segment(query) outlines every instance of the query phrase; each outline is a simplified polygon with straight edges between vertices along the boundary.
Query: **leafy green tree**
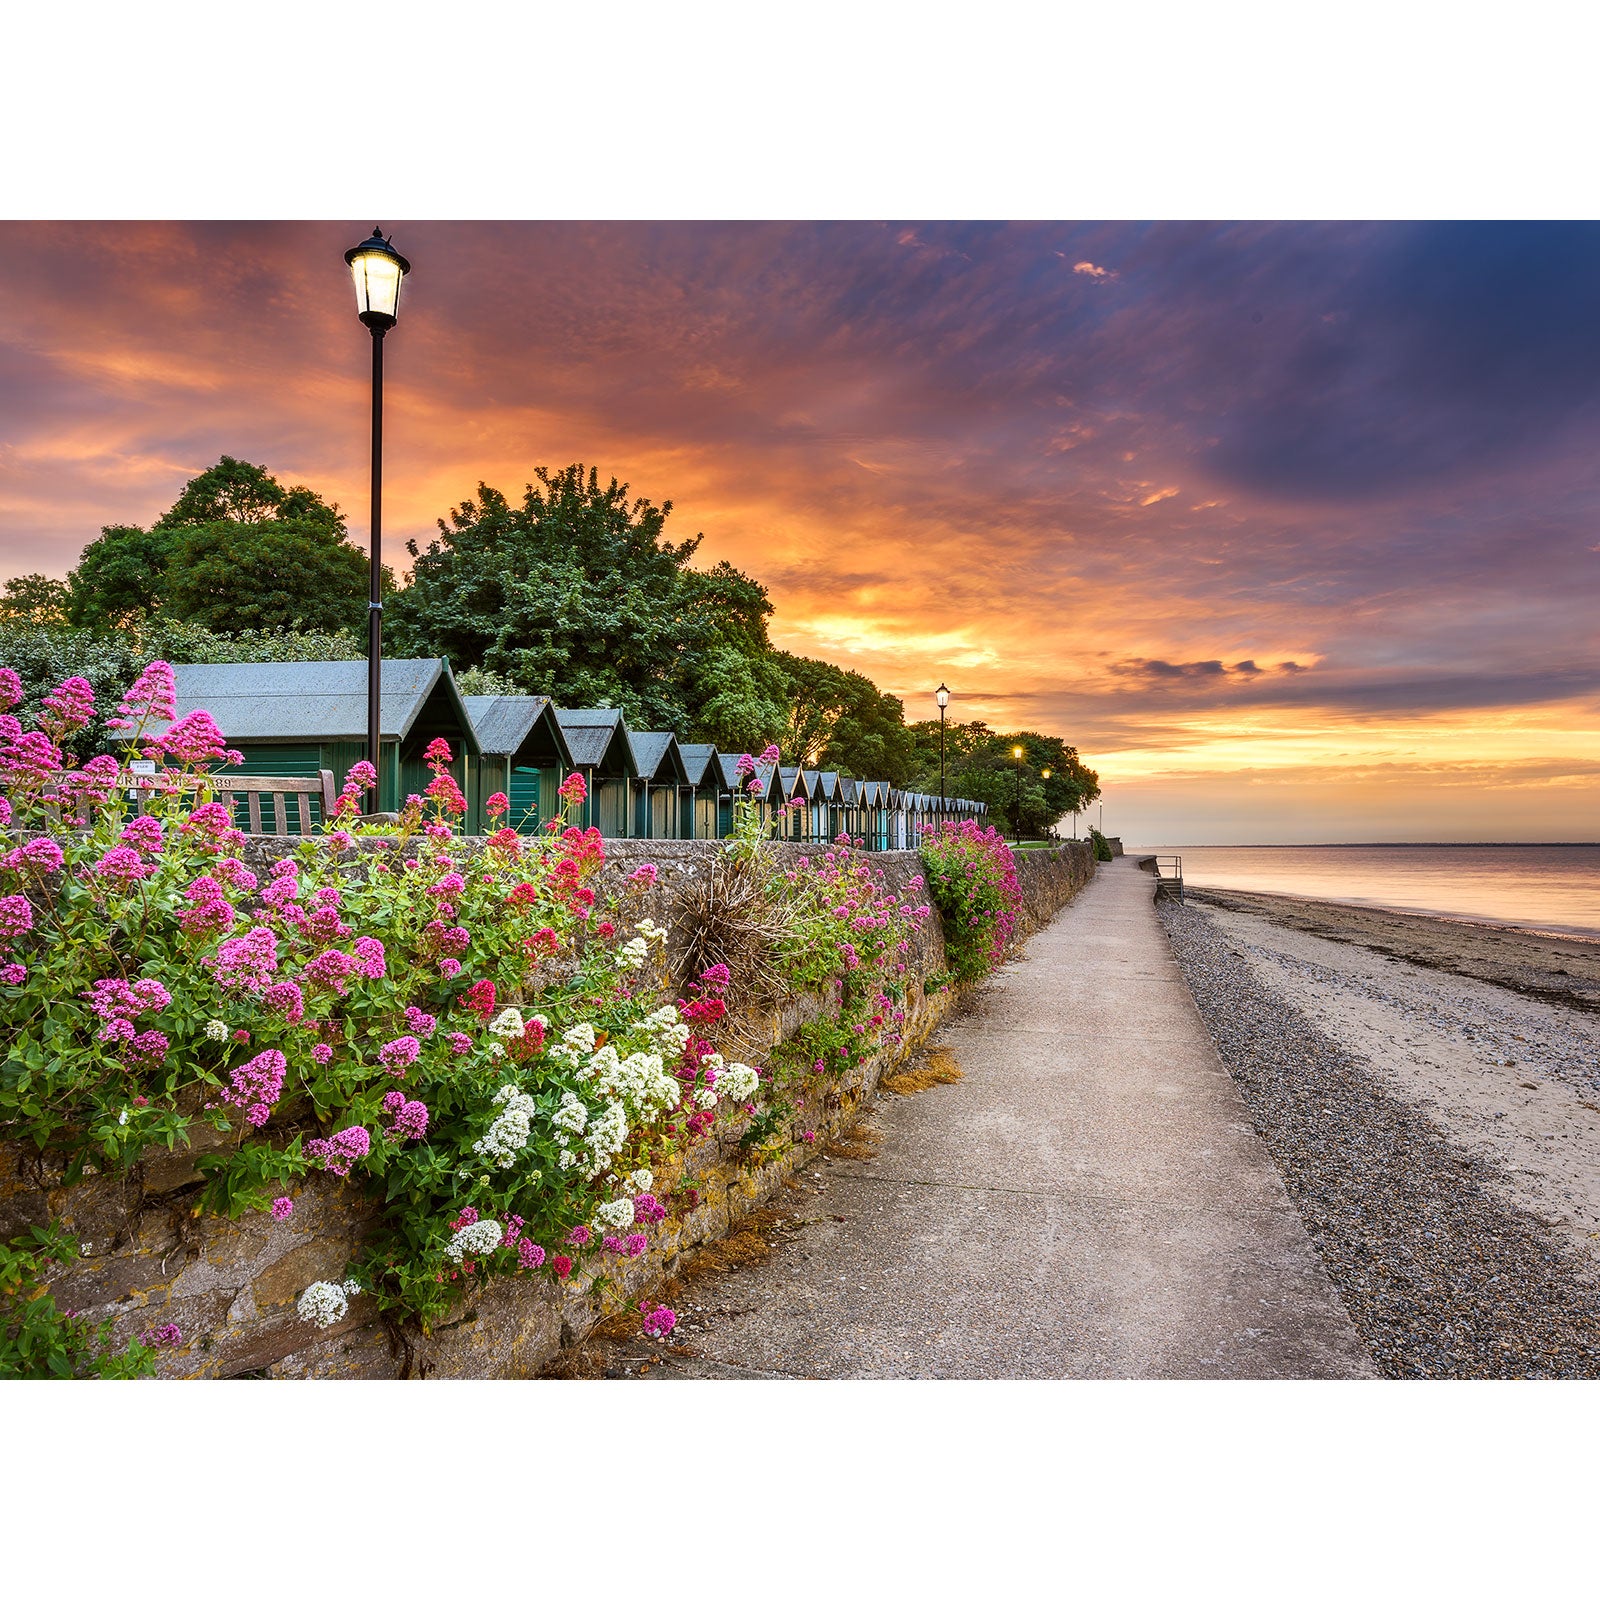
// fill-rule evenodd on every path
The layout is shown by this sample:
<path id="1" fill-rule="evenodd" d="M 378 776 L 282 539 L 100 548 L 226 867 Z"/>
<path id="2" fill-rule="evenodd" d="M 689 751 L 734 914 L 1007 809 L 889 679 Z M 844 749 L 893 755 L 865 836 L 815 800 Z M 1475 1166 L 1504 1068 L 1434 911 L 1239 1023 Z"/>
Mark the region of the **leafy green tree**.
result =
<path id="1" fill-rule="evenodd" d="M 701 538 L 672 542 L 665 533 L 672 503 L 629 498 L 628 487 L 614 479 L 602 487 L 596 470 L 577 463 L 557 473 L 538 467 L 519 505 L 485 483 L 453 512 L 424 551 L 411 544 L 414 572 L 387 612 L 386 623 L 398 651 L 445 656 L 462 668 L 481 667 L 567 706 L 615 705 L 635 727 L 727 736 L 740 721 L 759 720 L 762 685 L 754 674 L 742 692 L 714 681 L 711 663 L 721 652 L 758 656 L 765 644 L 765 620 L 771 608 L 763 588 L 724 562 L 704 573 L 689 567 Z M 697 715 L 701 704 L 714 704 L 709 725 Z"/>
<path id="2" fill-rule="evenodd" d="M 946 724 L 946 792 L 986 803 L 992 820 L 1009 832 L 1015 827 L 1018 807 L 1018 763 L 1011 751 L 1021 744 L 1021 828 L 1024 836 L 1043 837 L 1064 818 L 1082 809 L 1099 794 L 1097 773 L 1082 764 L 1075 748 L 1058 737 L 1031 732 L 1001 733 L 981 721 Z M 939 768 L 939 724 L 936 719 L 914 723 L 909 731 L 916 744 L 917 786 L 937 793 Z M 1041 774 L 1048 768 L 1052 775 L 1047 781 Z"/>
<path id="3" fill-rule="evenodd" d="M 904 722 L 902 701 L 882 692 L 864 675 L 815 659 L 778 652 L 777 659 L 786 679 L 788 715 L 782 745 L 786 760 L 840 771 L 852 777 L 882 779 L 901 786 L 911 781 L 916 771 L 916 746 Z"/>
<path id="4" fill-rule="evenodd" d="M 7 579 L 0 597 L 0 622 L 44 625 L 59 625 L 65 622 L 69 591 L 66 582 L 36 573 L 31 573 Z"/>
<path id="5" fill-rule="evenodd" d="M 347 540 L 340 510 L 305 486 L 285 487 L 264 468 L 226 456 L 188 483 L 172 507 L 147 530 L 127 525 L 108 526 L 87 548 L 70 579 L 66 614 L 73 624 L 106 631 L 158 614 L 226 634 L 250 629 L 365 630 L 368 557 Z"/>

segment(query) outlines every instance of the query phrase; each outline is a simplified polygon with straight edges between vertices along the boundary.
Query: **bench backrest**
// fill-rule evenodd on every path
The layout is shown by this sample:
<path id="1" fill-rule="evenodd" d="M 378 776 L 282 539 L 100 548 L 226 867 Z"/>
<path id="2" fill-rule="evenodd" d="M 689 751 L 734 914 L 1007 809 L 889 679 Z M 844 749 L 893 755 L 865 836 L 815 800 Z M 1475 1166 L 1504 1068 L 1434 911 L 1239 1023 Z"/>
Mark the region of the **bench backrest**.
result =
<path id="1" fill-rule="evenodd" d="M 304 777 L 222 774 L 212 780 L 218 799 L 244 796 L 248 834 L 284 836 L 289 834 L 289 801 L 294 800 L 300 835 L 309 835 L 313 827 L 310 803 L 313 794 L 320 798 L 320 821 L 331 820 L 337 796 L 333 773 L 323 768 L 315 777 Z M 267 802 L 264 816 L 263 799 Z"/>

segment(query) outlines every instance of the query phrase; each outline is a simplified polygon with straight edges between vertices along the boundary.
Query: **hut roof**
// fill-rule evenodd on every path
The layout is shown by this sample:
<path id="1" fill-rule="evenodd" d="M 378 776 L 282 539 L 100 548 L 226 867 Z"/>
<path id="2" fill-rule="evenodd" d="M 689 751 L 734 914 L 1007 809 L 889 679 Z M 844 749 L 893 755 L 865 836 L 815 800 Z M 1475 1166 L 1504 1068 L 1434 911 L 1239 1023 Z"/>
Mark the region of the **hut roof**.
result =
<path id="1" fill-rule="evenodd" d="M 557 720 L 571 752 L 574 765 L 596 767 L 604 765 L 615 744 L 619 744 L 626 765 L 632 771 L 633 757 L 621 711 L 616 708 L 559 708 L 556 713 Z M 618 741 L 619 731 L 623 737 Z"/>
<path id="2" fill-rule="evenodd" d="M 627 737 L 638 777 L 651 782 L 689 782 L 687 771 L 678 749 L 675 735 L 670 732 L 651 731 L 641 732 L 628 731 Z"/>
<path id="3" fill-rule="evenodd" d="M 542 720 L 552 737 L 560 759 L 569 766 L 575 764 L 554 708 L 548 696 L 464 696 L 464 702 L 481 750 L 485 755 L 516 755 Z"/>
<path id="4" fill-rule="evenodd" d="M 710 781 L 720 787 L 726 787 L 716 746 L 709 744 L 687 744 L 679 743 L 678 748 L 687 776 L 686 781 L 692 784 L 700 785 Z"/>
<path id="5" fill-rule="evenodd" d="M 367 662 L 357 661 L 203 664 L 175 665 L 176 709 L 180 717 L 200 708 L 209 711 L 231 744 L 364 740 L 367 732 Z M 439 657 L 383 661 L 379 735 L 386 739 L 405 739 L 435 691 L 442 687 L 469 742 L 476 748 L 476 734 L 447 662 Z M 165 725 L 150 725 L 157 735 Z"/>

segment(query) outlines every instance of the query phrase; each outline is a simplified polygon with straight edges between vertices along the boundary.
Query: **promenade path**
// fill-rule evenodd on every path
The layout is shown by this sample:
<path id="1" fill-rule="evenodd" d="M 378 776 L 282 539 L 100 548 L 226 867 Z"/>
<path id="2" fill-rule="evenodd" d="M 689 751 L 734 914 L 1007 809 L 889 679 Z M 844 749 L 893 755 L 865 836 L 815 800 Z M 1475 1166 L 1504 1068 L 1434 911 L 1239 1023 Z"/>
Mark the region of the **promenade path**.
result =
<path id="1" fill-rule="evenodd" d="M 679 1301 L 683 1339 L 697 1354 L 670 1357 L 647 1371 L 650 1378 L 1175 1378 L 1370 1377 L 1375 1372 L 1193 1006 L 1153 909 L 1153 880 L 1125 858 L 1109 865 L 932 1042 L 953 1051 L 965 1078 L 903 1099 L 887 1094 L 870 1119 L 883 1138 L 876 1159 L 819 1162 L 790 1207 L 771 1254 L 753 1269 L 694 1281 Z"/>

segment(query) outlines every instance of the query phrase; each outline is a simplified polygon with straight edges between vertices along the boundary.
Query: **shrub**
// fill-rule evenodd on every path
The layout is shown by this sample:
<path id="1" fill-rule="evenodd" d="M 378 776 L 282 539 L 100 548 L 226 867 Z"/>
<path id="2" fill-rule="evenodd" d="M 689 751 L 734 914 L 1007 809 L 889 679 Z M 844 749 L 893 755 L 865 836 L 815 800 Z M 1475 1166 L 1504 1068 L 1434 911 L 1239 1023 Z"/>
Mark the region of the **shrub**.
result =
<path id="1" fill-rule="evenodd" d="M 538 838 L 504 830 L 469 844 L 452 831 L 465 810 L 442 739 L 426 752 L 435 777 L 385 831 L 354 836 L 370 766 L 354 768 L 327 834 L 306 839 L 262 875 L 249 867 L 227 809 L 211 800 L 210 769 L 233 754 L 204 711 L 172 723 L 172 671 L 157 661 L 138 678 L 111 720 L 156 767 L 136 816 L 123 796 L 129 779 L 107 755 L 77 767 L 61 745 L 95 716 L 91 685 L 73 678 L 44 699 L 36 730 L 0 713 L 0 1133 L 60 1154 L 69 1184 L 94 1170 L 127 1172 L 148 1147 L 186 1144 L 197 1123 L 229 1136 L 224 1147 L 198 1157 L 202 1211 L 291 1213 L 293 1187 L 309 1178 L 362 1185 L 378 1217 L 341 1281 L 306 1285 L 300 1315 L 321 1328 L 341 1320 L 358 1294 L 381 1312 L 432 1326 L 488 1277 L 518 1273 L 563 1278 L 587 1258 L 639 1252 L 666 1209 L 655 1193 L 657 1169 L 720 1125 L 764 1115 L 763 1136 L 792 1110 L 788 1096 L 716 1047 L 738 981 L 714 963 L 674 1002 L 661 953 L 668 934 L 639 912 L 656 870 L 645 866 L 602 898 L 603 838 L 553 821 Z M 753 857 L 767 891 L 790 905 L 781 954 L 805 982 L 835 986 L 850 1062 L 898 1030 L 908 927 L 929 909 L 903 906 L 843 850 L 787 874 L 764 844 L 756 806 L 743 806 L 731 853 Z M 0 708 L 17 703 L 18 678 L 0 668 Z M 585 798 L 577 776 L 561 792 L 569 808 Z"/>
<path id="2" fill-rule="evenodd" d="M 1114 859 L 1108 840 L 1099 830 L 1091 827 L 1089 833 L 1094 849 L 1095 859 L 1099 862 L 1108 862 Z"/>
<path id="3" fill-rule="evenodd" d="M 921 848 L 929 896 L 942 915 L 950 969 L 956 978 L 969 982 L 987 975 L 1003 957 L 1022 898 L 1011 848 L 996 830 L 968 819 L 926 830 Z"/>

